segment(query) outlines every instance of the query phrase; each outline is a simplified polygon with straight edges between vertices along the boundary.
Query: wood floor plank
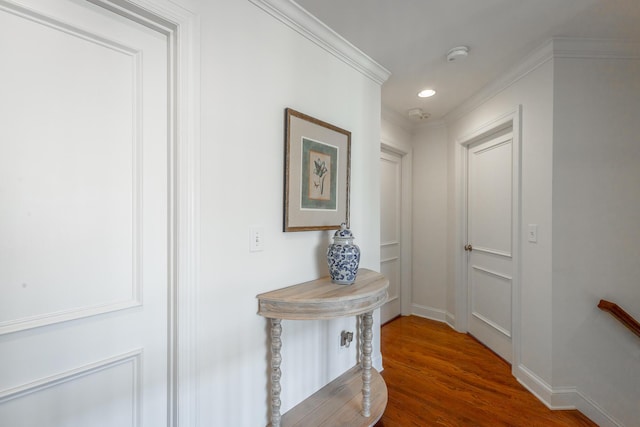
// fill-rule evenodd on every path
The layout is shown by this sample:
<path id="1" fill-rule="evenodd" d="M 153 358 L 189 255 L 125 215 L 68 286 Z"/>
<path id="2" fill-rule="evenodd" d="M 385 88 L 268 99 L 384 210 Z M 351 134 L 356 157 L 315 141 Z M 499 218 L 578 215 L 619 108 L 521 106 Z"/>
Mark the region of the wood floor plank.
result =
<path id="1" fill-rule="evenodd" d="M 399 318 L 382 326 L 381 345 L 384 367 L 382 374 L 388 389 L 388 401 L 386 410 L 376 427 L 442 426 L 453 427 L 467 426 L 492 427 L 570 427 L 575 426 L 598 427 L 578 411 L 551 411 L 512 377 L 510 365 L 489 350 L 469 335 L 458 333 L 445 324 L 413 316 Z"/>

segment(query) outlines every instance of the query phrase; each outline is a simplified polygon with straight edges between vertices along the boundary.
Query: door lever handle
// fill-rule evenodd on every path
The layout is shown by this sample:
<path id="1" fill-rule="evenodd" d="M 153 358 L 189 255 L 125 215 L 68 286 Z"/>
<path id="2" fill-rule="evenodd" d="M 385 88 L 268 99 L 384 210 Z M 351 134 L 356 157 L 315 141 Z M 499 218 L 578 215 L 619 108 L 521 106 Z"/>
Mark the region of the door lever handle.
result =
<path id="1" fill-rule="evenodd" d="M 468 244 L 464 246 L 464 250 L 467 251 L 472 251 L 473 249 L 471 244 Z"/>

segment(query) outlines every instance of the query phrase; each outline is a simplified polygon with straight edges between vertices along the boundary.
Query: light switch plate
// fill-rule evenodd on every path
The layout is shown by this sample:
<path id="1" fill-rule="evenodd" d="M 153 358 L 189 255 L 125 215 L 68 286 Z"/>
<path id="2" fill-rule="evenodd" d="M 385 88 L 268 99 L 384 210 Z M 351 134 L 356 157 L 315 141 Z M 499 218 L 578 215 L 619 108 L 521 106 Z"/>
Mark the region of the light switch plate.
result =
<path id="1" fill-rule="evenodd" d="M 250 244 L 249 251 L 252 252 L 264 251 L 264 228 L 261 226 L 251 226 L 249 230 L 250 240 Z"/>
<path id="2" fill-rule="evenodd" d="M 538 225 L 536 224 L 529 224 L 528 227 L 528 241 L 532 243 L 537 243 Z"/>

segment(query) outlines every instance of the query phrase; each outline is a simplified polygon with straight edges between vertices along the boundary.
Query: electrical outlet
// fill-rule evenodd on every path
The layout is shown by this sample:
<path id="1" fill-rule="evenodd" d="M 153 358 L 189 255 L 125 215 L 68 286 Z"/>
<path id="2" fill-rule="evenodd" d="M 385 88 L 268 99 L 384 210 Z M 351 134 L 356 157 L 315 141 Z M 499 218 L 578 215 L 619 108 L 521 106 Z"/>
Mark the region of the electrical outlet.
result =
<path id="1" fill-rule="evenodd" d="M 340 343 L 341 341 L 341 347 L 343 347 L 348 348 L 353 340 L 353 332 L 343 331 L 341 333 L 341 338 Z"/>

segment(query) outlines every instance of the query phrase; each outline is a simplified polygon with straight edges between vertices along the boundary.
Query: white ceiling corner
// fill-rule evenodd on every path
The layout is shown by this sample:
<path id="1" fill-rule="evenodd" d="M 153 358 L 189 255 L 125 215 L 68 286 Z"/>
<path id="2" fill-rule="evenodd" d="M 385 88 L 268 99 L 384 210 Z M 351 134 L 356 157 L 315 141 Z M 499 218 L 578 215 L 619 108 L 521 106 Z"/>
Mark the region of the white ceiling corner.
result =
<path id="1" fill-rule="evenodd" d="M 406 117 L 409 109 L 420 108 L 431 117 L 421 121 L 410 120 L 412 128 L 421 127 L 427 122 L 451 118 L 520 78 L 551 57 L 640 58 L 640 0 L 539 0 L 531 1 L 495 0 L 449 0 L 445 2 L 405 0 L 295 0 L 298 4 L 392 73 L 382 87 L 382 105 L 387 109 Z M 447 50 L 462 45 L 470 47 L 469 56 L 464 60 L 452 62 L 446 60 Z M 438 93 L 433 98 L 420 99 L 415 95 L 424 88 L 434 88 Z"/>

